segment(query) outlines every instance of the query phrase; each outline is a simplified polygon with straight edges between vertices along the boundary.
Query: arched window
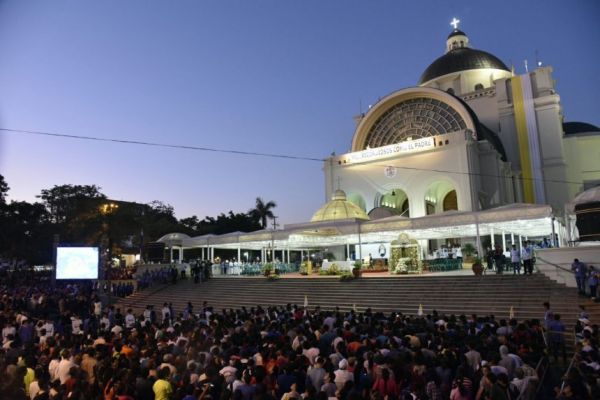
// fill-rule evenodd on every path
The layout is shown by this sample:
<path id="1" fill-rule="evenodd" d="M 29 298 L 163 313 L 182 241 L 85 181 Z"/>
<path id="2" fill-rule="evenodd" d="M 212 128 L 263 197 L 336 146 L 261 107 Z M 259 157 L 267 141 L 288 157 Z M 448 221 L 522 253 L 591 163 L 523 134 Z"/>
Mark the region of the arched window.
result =
<path id="1" fill-rule="evenodd" d="M 435 214 L 435 204 L 429 201 L 426 201 L 426 215 L 431 215 Z"/>
<path id="2" fill-rule="evenodd" d="M 409 138 L 416 139 L 458 131 L 467 127 L 466 123 L 458 111 L 444 102 L 432 98 L 418 97 L 402 101 L 389 108 L 375 121 L 361 146 L 364 150 L 367 146 L 373 148 L 401 142 Z M 448 93 L 455 93 L 449 90 Z"/>
<path id="3" fill-rule="evenodd" d="M 484 88 L 483 84 L 479 83 L 475 85 L 475 90 L 480 90 L 484 89 Z"/>
<path id="4" fill-rule="evenodd" d="M 456 190 L 452 190 L 447 194 L 446 195 L 443 200 L 443 211 L 456 210 L 458 210 L 457 197 L 457 195 Z"/>
<path id="5" fill-rule="evenodd" d="M 445 91 L 447 91 L 447 93 L 449 93 L 453 95 L 455 94 L 455 92 L 453 88 L 449 88 Z"/>
<path id="6" fill-rule="evenodd" d="M 410 217 L 409 207 L 409 203 L 408 198 L 402 203 L 401 211 L 402 211 L 401 215 L 406 217 Z"/>

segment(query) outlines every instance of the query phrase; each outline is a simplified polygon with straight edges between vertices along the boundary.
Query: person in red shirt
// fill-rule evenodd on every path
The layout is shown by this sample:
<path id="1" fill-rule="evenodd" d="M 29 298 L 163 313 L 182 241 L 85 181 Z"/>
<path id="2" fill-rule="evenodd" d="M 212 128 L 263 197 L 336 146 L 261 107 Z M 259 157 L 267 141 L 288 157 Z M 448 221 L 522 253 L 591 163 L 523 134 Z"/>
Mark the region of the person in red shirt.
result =
<path id="1" fill-rule="evenodd" d="M 372 390 L 379 392 L 383 398 L 388 397 L 396 397 L 399 395 L 399 391 L 395 381 L 390 377 L 390 373 L 389 369 L 385 368 L 381 372 L 381 377 L 378 378 L 373 385 Z"/>

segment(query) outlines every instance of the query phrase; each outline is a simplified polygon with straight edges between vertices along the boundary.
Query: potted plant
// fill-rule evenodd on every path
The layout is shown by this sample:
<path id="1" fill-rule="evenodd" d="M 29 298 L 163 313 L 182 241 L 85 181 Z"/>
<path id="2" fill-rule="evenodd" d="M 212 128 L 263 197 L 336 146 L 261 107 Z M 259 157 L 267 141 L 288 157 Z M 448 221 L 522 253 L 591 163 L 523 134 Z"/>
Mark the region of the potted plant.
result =
<path id="1" fill-rule="evenodd" d="M 273 273 L 274 269 L 273 265 L 272 263 L 268 263 L 264 265 L 263 269 L 263 273 L 265 277 L 268 277 Z"/>
<path id="2" fill-rule="evenodd" d="M 481 276 L 483 272 L 483 264 L 481 258 L 476 257 L 473 262 L 472 265 L 472 269 L 473 273 L 477 276 Z"/>
<path id="3" fill-rule="evenodd" d="M 473 255 L 476 251 L 476 250 L 473 244 L 471 243 L 466 243 L 462 248 L 462 252 L 463 252 L 465 256 L 465 260 L 470 260 Z"/>
<path id="4" fill-rule="evenodd" d="M 305 261 L 300 264 L 299 272 L 300 274 L 305 276 L 308 275 L 308 266 L 306 261 Z"/>
<path id="5" fill-rule="evenodd" d="M 359 260 L 355 261 L 354 266 L 352 270 L 352 275 L 353 273 L 354 278 L 359 278 L 361 275 L 361 270 L 362 264 Z"/>
<path id="6" fill-rule="evenodd" d="M 348 281 L 356 279 L 357 277 L 356 275 L 347 273 L 344 273 L 339 276 L 340 281 Z"/>

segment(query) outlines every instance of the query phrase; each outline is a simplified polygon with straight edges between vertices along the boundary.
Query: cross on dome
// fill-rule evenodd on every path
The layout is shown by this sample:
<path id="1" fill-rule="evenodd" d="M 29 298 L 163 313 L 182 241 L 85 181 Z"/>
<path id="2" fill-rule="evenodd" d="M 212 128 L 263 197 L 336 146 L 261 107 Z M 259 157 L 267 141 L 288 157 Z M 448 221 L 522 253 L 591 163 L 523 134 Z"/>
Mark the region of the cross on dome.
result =
<path id="1" fill-rule="evenodd" d="M 458 19 L 454 17 L 450 24 L 451 25 L 453 26 L 455 30 L 458 29 L 458 24 L 460 23 L 460 19 L 459 21 Z"/>

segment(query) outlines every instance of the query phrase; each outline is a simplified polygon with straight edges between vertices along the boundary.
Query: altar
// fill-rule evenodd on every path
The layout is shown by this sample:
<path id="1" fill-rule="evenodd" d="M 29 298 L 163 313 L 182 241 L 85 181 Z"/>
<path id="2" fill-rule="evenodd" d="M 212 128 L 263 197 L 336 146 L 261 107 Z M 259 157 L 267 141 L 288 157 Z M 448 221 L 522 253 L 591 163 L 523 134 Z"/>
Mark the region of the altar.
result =
<path id="1" fill-rule="evenodd" d="M 322 271 L 326 271 L 330 269 L 332 265 L 336 265 L 338 270 L 344 272 L 352 272 L 354 265 L 355 261 L 328 261 L 324 260 L 322 264 L 321 269 Z"/>

